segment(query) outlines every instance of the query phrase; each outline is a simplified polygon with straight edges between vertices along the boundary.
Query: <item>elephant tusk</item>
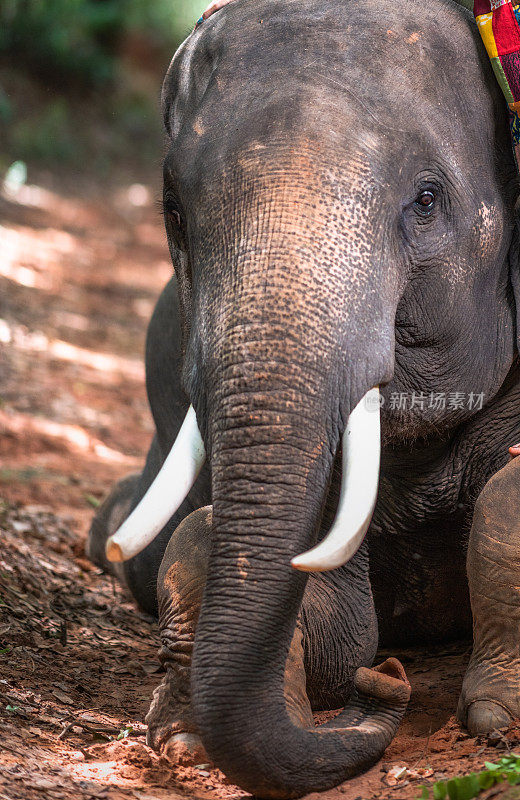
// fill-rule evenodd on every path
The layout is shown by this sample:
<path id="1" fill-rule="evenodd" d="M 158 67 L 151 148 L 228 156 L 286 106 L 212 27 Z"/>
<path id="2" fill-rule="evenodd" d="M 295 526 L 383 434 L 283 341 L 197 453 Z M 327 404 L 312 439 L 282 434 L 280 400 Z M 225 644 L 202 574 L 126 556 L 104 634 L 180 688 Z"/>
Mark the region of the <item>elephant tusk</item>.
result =
<path id="1" fill-rule="evenodd" d="M 375 387 L 366 394 L 351 413 L 342 441 L 342 479 L 340 499 L 336 516 L 332 528 L 326 537 L 314 548 L 292 559 L 291 563 L 294 568 L 304 571 L 310 572 L 331 570 L 344 565 L 355 554 L 362 543 L 370 523 L 377 498 L 381 447 L 380 438 L 380 401 L 379 388 Z"/>
<path id="2" fill-rule="evenodd" d="M 163 465 L 142 499 L 116 533 L 109 537 L 106 544 L 106 556 L 110 562 L 123 562 L 135 556 L 150 544 L 180 506 L 190 491 L 205 461 L 206 454 L 203 441 L 199 431 L 194 408 L 190 406 L 177 437 Z"/>

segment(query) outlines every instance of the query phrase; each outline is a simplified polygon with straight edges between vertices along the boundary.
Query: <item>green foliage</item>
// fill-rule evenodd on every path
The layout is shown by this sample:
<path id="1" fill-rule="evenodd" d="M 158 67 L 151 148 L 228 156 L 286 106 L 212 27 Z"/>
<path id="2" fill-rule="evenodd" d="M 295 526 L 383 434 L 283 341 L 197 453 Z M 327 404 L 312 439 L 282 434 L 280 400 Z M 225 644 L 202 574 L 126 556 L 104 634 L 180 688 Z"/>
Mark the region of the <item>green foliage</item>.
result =
<path id="1" fill-rule="evenodd" d="M 78 154 L 77 138 L 74 134 L 66 101 L 62 96 L 54 99 L 35 117 L 22 119 L 14 124 L 11 129 L 11 136 L 17 144 L 17 154 L 20 159 L 29 161 L 34 160 L 71 162 Z"/>
<path id="2" fill-rule="evenodd" d="M 160 0 L 152 0 L 148 4 L 143 0 L 120 0 L 127 6 L 127 15 L 126 22 L 129 29 L 134 30 L 149 30 L 162 37 L 169 47 L 178 45 L 189 33 L 204 10 L 209 4 L 209 0 Z"/>
<path id="3" fill-rule="evenodd" d="M 0 7 L 0 53 L 10 54 L 44 79 L 52 78 L 54 84 L 62 85 L 77 82 L 92 86 L 106 83 L 112 76 L 112 63 L 110 55 L 110 41 L 116 29 L 114 2 L 96 3 L 91 0 L 4 0 Z"/>
<path id="4" fill-rule="evenodd" d="M 468 775 L 451 779 L 446 782 L 440 781 L 434 784 L 431 791 L 425 786 L 421 787 L 422 791 L 419 800 L 449 800 L 470 800 L 477 797 L 482 791 L 486 790 L 499 783 L 507 782 L 511 785 L 520 784 L 520 755 L 510 754 L 497 763 L 485 762 L 485 769 L 478 773 L 472 773 Z"/>
<path id="5" fill-rule="evenodd" d="M 151 49 L 161 49 L 170 54 L 183 37 L 187 34 L 205 5 L 204 0 L 115 0 L 3 0 L 0 4 L 0 56 L 6 56 L 55 86 L 82 85 L 93 88 L 106 86 L 112 82 L 117 70 L 117 60 L 122 41 L 130 34 L 136 32 L 146 39 Z"/>
<path id="6" fill-rule="evenodd" d="M 158 98 L 162 77 L 176 48 L 193 27 L 209 0 L 0 0 L 0 184 L 13 162 L 27 163 L 29 170 L 37 163 L 59 168 L 84 170 L 104 175 L 124 165 L 156 165 L 161 152 L 163 137 Z"/>

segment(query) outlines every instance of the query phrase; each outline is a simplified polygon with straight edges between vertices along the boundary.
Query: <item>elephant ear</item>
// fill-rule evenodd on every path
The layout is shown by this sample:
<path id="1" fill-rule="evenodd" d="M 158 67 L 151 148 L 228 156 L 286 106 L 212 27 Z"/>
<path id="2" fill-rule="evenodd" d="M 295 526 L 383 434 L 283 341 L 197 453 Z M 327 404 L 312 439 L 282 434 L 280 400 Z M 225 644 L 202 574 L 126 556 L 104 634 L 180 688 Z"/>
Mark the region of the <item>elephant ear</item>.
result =
<path id="1" fill-rule="evenodd" d="M 497 77 L 510 111 L 513 152 L 516 160 L 516 166 L 520 167 L 520 97 L 517 76 L 517 60 L 520 56 L 520 50 L 518 44 L 520 37 L 520 24 L 515 14 L 512 19 L 502 16 L 496 18 L 497 25 L 493 24 L 493 36 L 484 36 L 482 25 L 480 31 Z M 516 339 L 518 352 L 520 353 L 520 198 L 516 203 L 513 235 L 509 255 L 511 283 L 515 299 L 516 309 Z M 484 13 L 482 4 L 478 5 L 472 0 L 453 0 L 456 4 L 476 13 L 477 23 L 482 19 L 479 15 Z M 498 52 L 501 53 L 506 40 L 509 48 L 505 53 L 510 56 L 506 69 L 496 55 L 498 42 Z M 511 41 L 515 42 L 517 49 L 513 54 L 510 47 Z M 496 12 L 495 4 L 491 1 L 489 11 Z M 495 62 L 499 62 L 501 73 L 497 73 Z M 503 5 L 503 1 L 497 4 L 499 8 Z"/>
<path id="2" fill-rule="evenodd" d="M 509 252 L 510 278 L 516 305 L 516 337 L 517 349 L 520 354 L 520 199 L 516 204 L 513 236 Z"/>

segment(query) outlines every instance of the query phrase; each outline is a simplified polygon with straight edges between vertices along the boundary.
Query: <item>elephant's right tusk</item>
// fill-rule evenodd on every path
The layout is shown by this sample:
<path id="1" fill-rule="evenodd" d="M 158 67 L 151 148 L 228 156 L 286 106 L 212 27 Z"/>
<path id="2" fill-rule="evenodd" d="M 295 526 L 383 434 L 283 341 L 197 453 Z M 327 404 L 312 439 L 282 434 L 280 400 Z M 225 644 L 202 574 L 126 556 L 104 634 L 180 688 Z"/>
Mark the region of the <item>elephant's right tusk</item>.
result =
<path id="1" fill-rule="evenodd" d="M 164 463 L 155 479 L 142 499 L 116 533 L 109 537 L 106 544 L 106 555 L 108 560 L 112 562 L 126 561 L 141 552 L 157 535 L 183 502 L 193 485 L 205 461 L 205 449 L 198 427 L 194 408 L 190 406 L 178 435 Z"/>
<path id="2" fill-rule="evenodd" d="M 342 479 L 340 499 L 336 516 L 333 526 L 322 542 L 312 549 L 292 559 L 291 565 L 297 569 L 310 572 L 330 570 L 342 566 L 349 561 L 359 548 L 369 527 L 377 497 L 380 459 L 380 399 L 379 390 L 376 386 L 366 394 L 351 413 L 342 441 Z"/>

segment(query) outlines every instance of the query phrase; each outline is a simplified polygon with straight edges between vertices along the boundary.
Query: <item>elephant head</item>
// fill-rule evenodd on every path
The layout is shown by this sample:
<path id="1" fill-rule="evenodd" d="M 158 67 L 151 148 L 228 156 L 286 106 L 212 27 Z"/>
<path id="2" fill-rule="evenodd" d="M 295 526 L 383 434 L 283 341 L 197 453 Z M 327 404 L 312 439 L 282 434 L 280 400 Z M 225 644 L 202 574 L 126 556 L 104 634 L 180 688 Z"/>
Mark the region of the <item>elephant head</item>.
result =
<path id="1" fill-rule="evenodd" d="M 206 451 L 212 470 L 213 536 L 209 573 L 196 636 L 192 683 L 198 723 L 207 751 L 235 782 L 261 796 L 288 796 L 331 786 L 380 755 L 376 725 L 366 721 L 347 729 L 301 730 L 289 719 L 283 696 L 284 669 L 307 578 L 304 570 L 336 567 L 350 556 L 366 531 L 377 481 L 379 404 L 367 405 L 375 386 L 389 392 L 473 391 L 493 398 L 505 380 L 515 354 L 515 306 L 509 271 L 515 201 L 518 190 L 504 103 L 470 14 L 451 1 L 380 0 L 237 0 L 211 17 L 190 36 L 175 55 L 164 83 L 162 101 L 169 146 L 164 165 L 164 207 L 168 240 L 179 285 L 185 335 L 184 386 L 193 406 L 177 445 L 191 464 L 189 477 L 163 469 L 155 488 L 167 519 L 195 476 Z M 454 431 L 473 413 L 468 407 L 389 411 L 382 410 L 383 445 Z M 335 460 L 344 442 L 344 508 L 355 524 L 343 518 L 317 553 L 309 554 L 319 538 Z"/>

